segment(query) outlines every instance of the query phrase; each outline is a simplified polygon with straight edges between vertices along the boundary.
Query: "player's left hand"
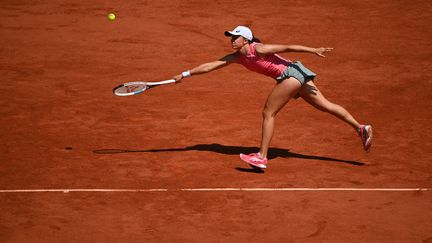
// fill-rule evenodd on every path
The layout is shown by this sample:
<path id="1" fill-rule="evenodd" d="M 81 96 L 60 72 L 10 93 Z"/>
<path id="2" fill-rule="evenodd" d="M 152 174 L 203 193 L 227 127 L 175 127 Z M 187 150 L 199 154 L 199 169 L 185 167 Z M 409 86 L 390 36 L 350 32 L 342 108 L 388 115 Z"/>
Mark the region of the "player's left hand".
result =
<path id="1" fill-rule="evenodd" d="M 321 48 L 316 48 L 315 51 L 316 55 L 320 56 L 321 57 L 325 57 L 324 53 L 329 52 L 332 50 L 333 50 L 333 48 L 325 47 L 319 47 Z"/>

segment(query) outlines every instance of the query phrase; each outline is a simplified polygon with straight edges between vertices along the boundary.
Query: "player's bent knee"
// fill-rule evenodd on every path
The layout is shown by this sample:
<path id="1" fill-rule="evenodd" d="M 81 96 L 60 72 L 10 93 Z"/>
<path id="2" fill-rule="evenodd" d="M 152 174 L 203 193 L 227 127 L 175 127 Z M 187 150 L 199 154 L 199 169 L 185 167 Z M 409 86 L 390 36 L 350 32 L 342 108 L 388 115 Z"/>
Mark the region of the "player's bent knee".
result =
<path id="1" fill-rule="evenodd" d="M 265 108 L 262 113 L 263 118 L 265 119 L 272 118 L 276 116 L 277 112 L 272 111 L 269 109 L 267 109 Z"/>

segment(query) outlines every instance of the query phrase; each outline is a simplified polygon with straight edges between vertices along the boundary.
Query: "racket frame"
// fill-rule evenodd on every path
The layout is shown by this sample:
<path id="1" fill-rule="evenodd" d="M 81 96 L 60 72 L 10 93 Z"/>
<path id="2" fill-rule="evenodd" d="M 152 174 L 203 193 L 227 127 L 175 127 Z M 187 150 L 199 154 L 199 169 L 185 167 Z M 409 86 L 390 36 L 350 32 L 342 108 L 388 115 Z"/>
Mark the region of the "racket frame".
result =
<path id="1" fill-rule="evenodd" d="M 128 96 L 140 94 L 146 90 L 156 86 L 161 85 L 172 83 L 176 83 L 174 79 L 168 79 L 170 80 L 166 80 L 157 82 L 145 82 L 141 81 L 127 82 L 117 86 L 113 89 L 113 93 L 118 96 Z M 137 91 L 126 93 L 119 93 L 115 91 L 119 89 L 120 88 L 130 86 L 133 85 L 142 85 L 145 87 L 144 88 Z"/>

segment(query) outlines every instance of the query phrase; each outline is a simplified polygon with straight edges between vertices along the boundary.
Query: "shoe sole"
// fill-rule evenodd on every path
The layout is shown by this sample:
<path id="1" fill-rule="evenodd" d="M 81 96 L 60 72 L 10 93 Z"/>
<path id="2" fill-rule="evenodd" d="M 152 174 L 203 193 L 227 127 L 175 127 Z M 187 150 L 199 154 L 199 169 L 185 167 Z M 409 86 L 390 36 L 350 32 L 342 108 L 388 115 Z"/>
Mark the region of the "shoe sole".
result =
<path id="1" fill-rule="evenodd" d="M 368 151 L 370 148 L 372 144 L 373 133 L 372 126 L 368 125 L 364 128 L 365 130 L 368 135 L 368 139 L 366 141 L 364 148 L 365 151 Z"/>
<path id="2" fill-rule="evenodd" d="M 240 156 L 241 160 L 254 167 L 258 168 L 263 169 L 267 168 L 266 165 L 262 164 L 254 164 L 250 162 L 246 161 L 248 160 L 243 159 L 242 155 L 244 154 L 240 154 Z"/>

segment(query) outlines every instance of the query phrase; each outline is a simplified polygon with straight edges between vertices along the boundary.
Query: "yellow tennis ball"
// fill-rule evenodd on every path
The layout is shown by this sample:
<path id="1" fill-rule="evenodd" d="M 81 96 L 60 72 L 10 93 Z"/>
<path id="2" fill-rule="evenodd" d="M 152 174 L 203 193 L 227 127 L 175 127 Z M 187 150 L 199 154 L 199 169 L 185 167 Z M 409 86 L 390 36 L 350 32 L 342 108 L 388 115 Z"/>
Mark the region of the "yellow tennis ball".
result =
<path id="1" fill-rule="evenodd" d="M 114 13 L 110 13 L 108 14 L 108 18 L 110 21 L 114 21 L 116 17 Z"/>

